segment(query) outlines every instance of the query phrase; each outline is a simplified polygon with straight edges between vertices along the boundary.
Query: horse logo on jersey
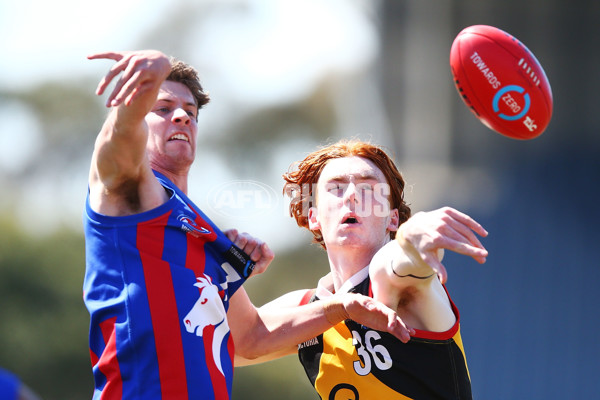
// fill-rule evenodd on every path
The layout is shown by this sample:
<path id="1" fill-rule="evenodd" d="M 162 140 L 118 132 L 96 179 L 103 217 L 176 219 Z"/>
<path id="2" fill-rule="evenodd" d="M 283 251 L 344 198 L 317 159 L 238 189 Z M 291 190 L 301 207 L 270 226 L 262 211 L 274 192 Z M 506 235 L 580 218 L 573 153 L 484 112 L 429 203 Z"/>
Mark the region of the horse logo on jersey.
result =
<path id="1" fill-rule="evenodd" d="M 221 349 L 222 343 L 229 330 L 229 328 L 226 317 L 226 312 L 223 304 L 222 295 L 217 286 L 213 284 L 211 278 L 204 274 L 204 277 L 197 277 L 197 282 L 193 285 L 199 288 L 200 296 L 192 308 L 184 318 L 183 321 L 187 331 L 198 336 L 203 336 L 205 328 L 213 326 L 214 330 L 212 345 L 212 352 L 215 363 L 221 373 L 223 373 L 221 362 Z"/>

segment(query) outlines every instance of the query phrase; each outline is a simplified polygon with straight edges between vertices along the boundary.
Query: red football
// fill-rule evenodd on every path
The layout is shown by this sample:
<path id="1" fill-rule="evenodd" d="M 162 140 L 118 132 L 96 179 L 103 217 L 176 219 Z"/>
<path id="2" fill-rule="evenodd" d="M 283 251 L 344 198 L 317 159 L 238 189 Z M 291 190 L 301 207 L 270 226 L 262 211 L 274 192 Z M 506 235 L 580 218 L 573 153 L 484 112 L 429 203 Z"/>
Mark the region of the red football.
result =
<path id="1" fill-rule="evenodd" d="M 553 102 L 550 84 L 542 67 L 533 54 L 521 42 L 511 35 L 495 27 L 483 25 L 475 25 L 463 29 L 454 40 L 450 53 L 450 64 L 456 87 L 463 101 L 484 124 L 496 132 L 514 139 L 531 139 L 540 135 L 546 128 L 552 116 Z"/>

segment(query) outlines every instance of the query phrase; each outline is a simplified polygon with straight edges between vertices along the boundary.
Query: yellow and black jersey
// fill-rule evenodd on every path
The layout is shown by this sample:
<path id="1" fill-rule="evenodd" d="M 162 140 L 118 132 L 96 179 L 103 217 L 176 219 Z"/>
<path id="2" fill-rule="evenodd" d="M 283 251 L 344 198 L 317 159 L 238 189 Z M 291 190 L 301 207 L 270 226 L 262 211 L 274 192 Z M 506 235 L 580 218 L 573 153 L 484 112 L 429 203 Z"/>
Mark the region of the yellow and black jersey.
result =
<path id="1" fill-rule="evenodd" d="M 459 312 L 451 300 L 452 308 L 456 316 L 457 321 L 449 331 L 439 333 L 418 330 L 408 343 L 404 344 L 389 333 L 373 330 L 348 319 L 339 323 L 317 337 L 298 346 L 298 354 L 308 377 L 322 399 L 336 400 L 441 399 L 472 399 L 470 379 L 459 328 Z M 368 277 L 350 291 L 372 296 L 370 289 L 370 281 Z M 304 303 L 319 299 L 313 293 L 311 297 L 303 299 Z"/>

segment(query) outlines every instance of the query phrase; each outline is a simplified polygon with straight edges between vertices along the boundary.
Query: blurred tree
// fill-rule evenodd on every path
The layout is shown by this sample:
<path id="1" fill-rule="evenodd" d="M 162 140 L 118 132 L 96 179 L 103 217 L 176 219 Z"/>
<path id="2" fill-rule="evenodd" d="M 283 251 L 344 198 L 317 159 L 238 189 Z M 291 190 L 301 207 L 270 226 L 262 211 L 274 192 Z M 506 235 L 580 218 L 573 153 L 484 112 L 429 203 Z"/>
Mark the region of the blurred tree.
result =
<path id="1" fill-rule="evenodd" d="M 93 92 L 96 82 L 83 79 L 75 81 L 49 81 L 37 86 L 17 92 L 0 92 L 0 97 L 8 101 L 16 101 L 25 105 L 40 124 L 43 130 L 42 145 L 36 157 L 32 158 L 31 163 L 18 175 L 13 177 L 14 180 L 25 179 L 30 175 L 50 170 L 67 170 L 81 164 L 83 160 L 88 163 L 94 141 L 106 113 L 103 109 L 100 101 Z"/>
<path id="2" fill-rule="evenodd" d="M 225 127 L 223 134 L 211 136 L 205 139 L 205 145 L 213 148 L 220 153 L 229 155 L 237 174 L 247 169 L 251 156 L 259 154 L 261 162 L 255 164 L 259 171 L 265 158 L 272 158 L 273 154 L 265 154 L 265 149 L 271 148 L 286 147 L 290 141 L 300 136 L 305 140 L 312 140 L 317 144 L 321 144 L 333 135 L 336 130 L 337 121 L 331 91 L 325 81 L 312 95 L 301 102 L 277 107 L 259 109 L 252 113 L 244 115 Z"/>
<path id="3" fill-rule="evenodd" d="M 23 234 L 15 224 L 2 219 L 0 225 L 2 236 L 0 248 L 0 327 L 0 364 L 16 373 L 43 398 L 49 400 L 77 400 L 91 397 L 92 380 L 87 342 L 88 317 L 81 296 L 81 291 L 84 268 L 84 243 L 80 234 L 66 231 L 60 232 L 48 237 L 34 238 Z"/>

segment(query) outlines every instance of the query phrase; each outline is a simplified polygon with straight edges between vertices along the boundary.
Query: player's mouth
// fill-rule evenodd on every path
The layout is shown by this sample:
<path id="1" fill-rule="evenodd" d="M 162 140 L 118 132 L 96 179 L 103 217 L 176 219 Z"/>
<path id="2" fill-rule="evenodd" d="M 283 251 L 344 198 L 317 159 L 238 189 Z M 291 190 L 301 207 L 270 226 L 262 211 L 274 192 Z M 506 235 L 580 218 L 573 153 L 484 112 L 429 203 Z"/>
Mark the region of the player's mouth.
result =
<path id="1" fill-rule="evenodd" d="M 167 140 L 170 141 L 181 140 L 187 142 L 189 142 L 190 141 L 188 137 L 188 136 L 183 133 L 176 133 Z"/>
<path id="2" fill-rule="evenodd" d="M 359 219 L 353 214 L 348 214 L 342 218 L 342 224 L 347 224 L 349 225 L 356 224 L 360 223 Z"/>

